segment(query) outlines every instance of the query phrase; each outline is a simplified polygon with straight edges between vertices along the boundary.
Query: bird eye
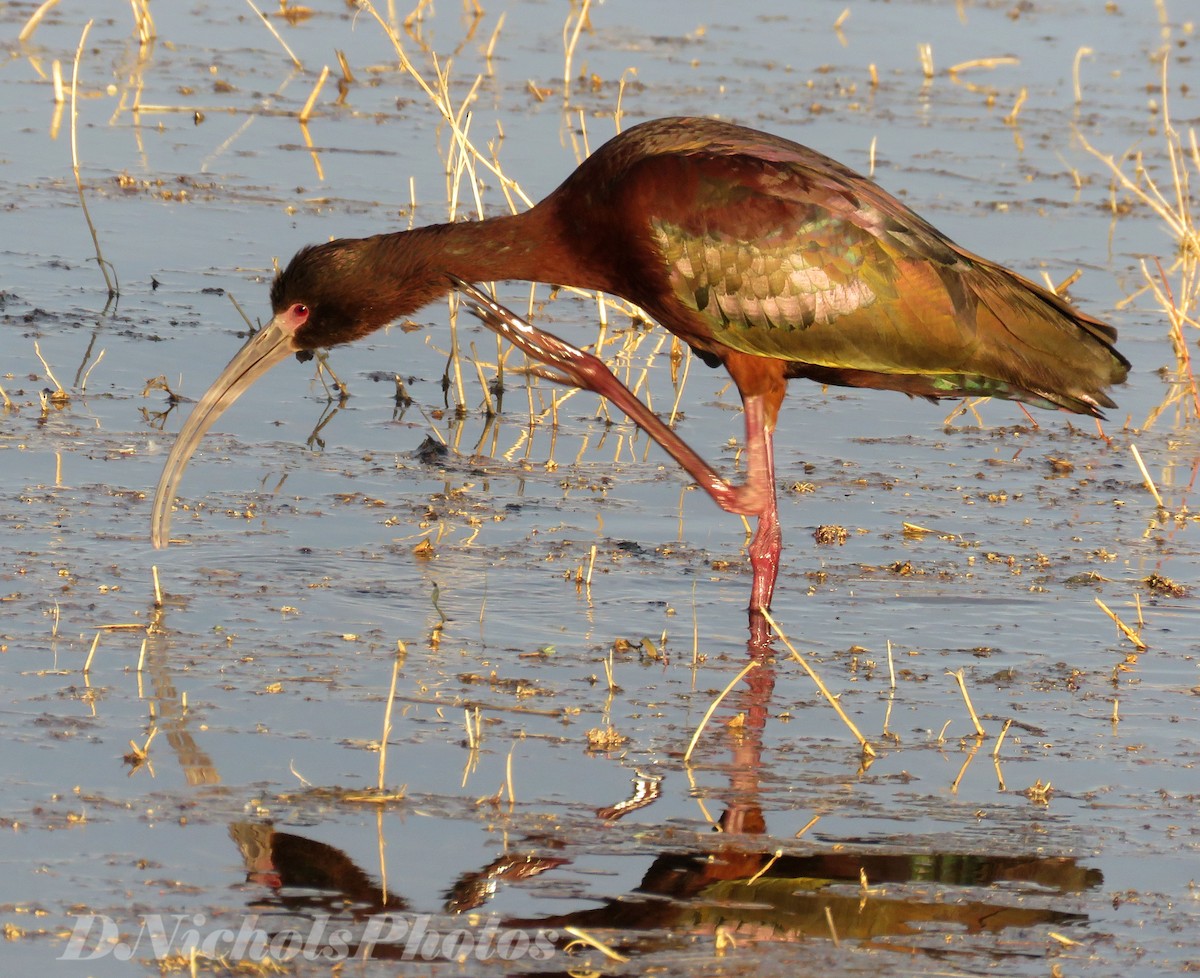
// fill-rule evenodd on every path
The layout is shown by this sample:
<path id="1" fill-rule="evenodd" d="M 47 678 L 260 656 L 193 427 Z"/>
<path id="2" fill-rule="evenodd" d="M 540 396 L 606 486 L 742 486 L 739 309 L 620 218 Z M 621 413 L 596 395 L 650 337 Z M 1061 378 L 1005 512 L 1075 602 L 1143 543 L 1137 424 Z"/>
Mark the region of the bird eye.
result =
<path id="1" fill-rule="evenodd" d="M 306 319 L 309 313 L 309 308 L 304 303 L 296 303 L 291 308 L 290 312 L 293 317 L 300 320 Z"/>

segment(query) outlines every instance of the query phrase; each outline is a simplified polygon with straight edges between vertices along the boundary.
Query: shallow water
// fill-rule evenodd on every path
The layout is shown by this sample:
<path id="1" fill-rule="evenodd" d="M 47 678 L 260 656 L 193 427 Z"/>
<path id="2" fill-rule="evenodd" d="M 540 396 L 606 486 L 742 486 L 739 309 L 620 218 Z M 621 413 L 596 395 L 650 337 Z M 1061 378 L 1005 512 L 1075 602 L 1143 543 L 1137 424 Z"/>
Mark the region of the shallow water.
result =
<path id="1" fill-rule="evenodd" d="M 2 66 L 0 97 L 9 135 L 0 154 L 0 383 L 12 401 L 0 427 L 4 786 L 1 893 L 7 967 L 103 975 L 191 968 L 218 974 L 238 961 L 314 974 L 376 940 L 363 972 L 793 973 L 799 953 L 827 973 L 1005 973 L 1151 974 L 1197 966 L 1198 524 L 1188 511 L 1200 438 L 1171 414 L 1142 426 L 1167 389 L 1156 369 L 1174 362 L 1162 313 L 1148 298 L 1117 307 L 1141 282 L 1140 257 L 1174 255 L 1159 218 L 1137 206 L 1113 220 L 1106 172 L 1071 133 L 1114 155 L 1136 145 L 1163 177 L 1158 51 L 1169 30 L 1174 121 L 1195 125 L 1194 32 L 1180 3 L 1162 24 L 1155 5 L 856 3 L 838 35 L 840 5 L 810 4 L 801 15 L 755 0 L 741 4 L 594 5 L 574 56 L 581 80 L 563 102 L 562 5 L 511 3 L 488 63 L 499 8 L 474 23 L 452 2 L 428 11 L 404 47 L 426 78 L 450 56 L 456 101 L 484 71 L 470 130 L 481 145 L 495 132 L 502 167 L 536 200 L 574 166 L 582 119 L 591 147 L 613 132 L 620 78 L 623 125 L 664 114 L 712 113 L 790 135 L 865 171 L 876 138 L 876 178 L 961 243 L 1039 279 L 1085 272 L 1072 291 L 1086 309 L 1115 323 L 1135 369 L 1100 440 L 1092 423 L 994 402 L 945 424 L 953 405 L 793 384 L 776 444 L 786 556 L 772 612 L 880 754 L 871 764 L 782 644 L 721 703 L 687 764 L 682 757 L 711 703 L 747 663 L 745 535 L 628 423 L 597 418 L 595 397 L 577 393 L 531 430 L 527 394 L 511 373 L 502 415 L 489 423 L 469 358 L 461 421 L 443 400 L 447 308 L 331 356 L 352 397 L 331 405 L 310 365 L 286 364 L 257 384 L 208 436 L 185 478 L 168 551 L 149 548 L 150 494 L 183 415 L 150 380 L 196 399 L 236 348 L 246 328 L 227 296 L 261 317 L 273 261 L 316 239 L 446 219 L 446 130 L 372 18 L 332 3 L 279 30 L 306 67 L 296 72 L 250 9 L 229 1 L 155 9 L 159 40 L 143 51 L 123 6 L 93 24 L 80 71 L 78 145 L 89 211 L 122 295 L 108 306 L 72 178 L 67 116 L 55 128 L 50 64 L 61 59 L 68 80 L 84 14 L 60 4 Z M 693 363 L 680 400 L 679 433 L 730 472 L 742 419 L 726 378 Z M 629 362 L 661 413 L 674 403 L 669 336 L 653 330 Z M 562 297 L 535 315 L 578 343 L 595 336 L 596 304 Z M 398 641 L 404 643 L 385 770 L 393 799 L 368 803 Z M 357 78 L 340 105 L 331 79 L 304 134 L 294 117 L 340 49 Z M 457 324 L 465 351 L 494 364 L 492 336 L 464 319 Z M 628 963 L 566 946 L 570 926 L 621 949 Z M 1136 441 L 1172 515 L 1160 519 L 1128 449 Z M 988 737 L 979 745 L 950 671 L 961 669 Z M 1139 630 L 1149 649 L 1139 656 L 1095 603 L 1101 600 Z M 454 450 L 431 464 L 417 450 L 434 429 Z M 1153 572 L 1194 590 L 1174 598 L 1144 585 Z M 948 73 L 951 64 L 1002 55 L 1020 63 Z M 37 350 L 70 397 L 42 409 L 38 392 L 55 386 Z M 814 545 L 820 525 L 845 526 L 844 546 Z M 0 8 L 14 39 L 34 5 Z M 611 725 L 625 740 L 589 748 L 588 732 Z M 1081 104 L 1074 105 L 1071 64 L 1084 45 Z M 925 82 L 916 51 L 931 42 L 935 75 Z M 524 310 L 529 290 L 509 284 L 503 298 Z M 485 194 L 490 213 L 506 206 L 492 178 Z M 401 376 L 414 404 L 399 406 L 392 376 Z M 538 410 L 563 393 L 540 384 Z M 166 594 L 156 611 L 151 567 Z M 610 309 L 610 334 L 630 325 Z"/>

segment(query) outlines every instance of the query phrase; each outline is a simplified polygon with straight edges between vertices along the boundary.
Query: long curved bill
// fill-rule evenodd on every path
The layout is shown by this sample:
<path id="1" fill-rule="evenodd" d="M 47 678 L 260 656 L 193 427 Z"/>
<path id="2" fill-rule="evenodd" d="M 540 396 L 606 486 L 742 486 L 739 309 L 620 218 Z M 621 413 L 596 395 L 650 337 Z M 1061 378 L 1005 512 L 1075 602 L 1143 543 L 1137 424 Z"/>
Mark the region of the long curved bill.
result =
<path id="1" fill-rule="evenodd" d="M 295 351 L 291 334 L 280 329 L 273 321 L 248 340 L 227 365 L 193 410 L 176 438 L 158 483 L 153 504 L 151 538 L 155 549 L 168 545 L 172 503 L 186 467 L 203 436 L 230 406 L 264 374 Z"/>

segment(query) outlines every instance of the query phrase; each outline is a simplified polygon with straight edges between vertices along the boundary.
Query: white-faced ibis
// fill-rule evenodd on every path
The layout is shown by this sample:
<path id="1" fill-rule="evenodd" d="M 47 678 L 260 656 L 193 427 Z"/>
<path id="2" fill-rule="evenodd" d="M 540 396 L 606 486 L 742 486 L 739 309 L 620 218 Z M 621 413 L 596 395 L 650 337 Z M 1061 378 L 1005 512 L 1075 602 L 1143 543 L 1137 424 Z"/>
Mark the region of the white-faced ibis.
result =
<path id="1" fill-rule="evenodd" d="M 959 247 L 874 182 L 812 149 L 773 135 L 710 119 L 668 118 L 637 125 L 605 143 L 542 202 L 521 214 L 327 242 L 300 250 L 271 287 L 272 320 L 242 347 L 193 410 L 176 440 L 157 487 L 152 520 L 153 545 L 166 545 L 173 498 L 186 464 L 205 432 L 256 379 L 289 355 L 357 340 L 466 283 L 516 279 L 605 291 L 634 303 L 688 344 L 706 364 L 724 366 L 740 390 L 745 416 L 748 475 L 740 486 L 723 479 L 619 382 L 602 362 L 517 319 L 473 289 L 472 300 L 479 315 L 569 382 L 611 399 L 679 461 L 722 508 L 759 520 L 749 552 L 753 573 L 751 612 L 770 606 L 781 546 L 771 440 L 788 379 L 806 378 L 825 384 L 891 390 L 932 399 L 988 395 L 1096 417 L 1113 404 L 1105 390 L 1124 381 L 1130 364 L 1114 347 L 1116 331 L 1037 284 Z"/>

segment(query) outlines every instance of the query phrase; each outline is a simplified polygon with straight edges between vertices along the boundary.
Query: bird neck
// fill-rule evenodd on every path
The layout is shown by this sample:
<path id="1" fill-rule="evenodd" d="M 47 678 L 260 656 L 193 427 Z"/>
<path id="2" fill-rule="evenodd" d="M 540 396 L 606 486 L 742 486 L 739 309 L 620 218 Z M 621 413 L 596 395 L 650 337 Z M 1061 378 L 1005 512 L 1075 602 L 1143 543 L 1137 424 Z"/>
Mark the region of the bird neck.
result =
<path id="1" fill-rule="evenodd" d="M 469 282 L 521 280 L 599 289 L 605 285 L 581 267 L 570 236 L 563 234 L 553 208 L 543 203 L 523 213 L 477 221 L 432 225 L 366 239 L 366 256 L 376 281 L 391 283 L 395 291 L 391 311 L 396 316 L 407 315 L 450 290 L 450 274 Z"/>

